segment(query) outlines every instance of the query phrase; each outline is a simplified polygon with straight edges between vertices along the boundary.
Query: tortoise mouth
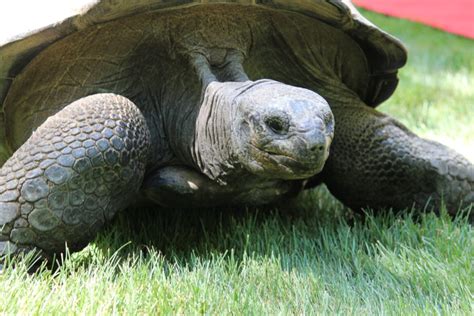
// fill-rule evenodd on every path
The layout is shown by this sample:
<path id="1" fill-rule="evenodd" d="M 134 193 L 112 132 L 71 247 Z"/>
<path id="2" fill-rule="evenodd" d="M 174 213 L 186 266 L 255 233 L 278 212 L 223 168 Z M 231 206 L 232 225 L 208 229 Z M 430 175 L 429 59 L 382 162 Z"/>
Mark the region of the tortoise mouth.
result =
<path id="1" fill-rule="evenodd" d="M 250 147 L 250 152 L 253 159 L 253 163 L 249 165 L 258 165 L 260 168 L 250 168 L 250 172 L 260 174 L 268 178 L 291 180 L 306 179 L 318 173 L 323 169 L 326 158 L 326 156 L 299 157 L 293 154 L 280 151 L 268 150 L 252 145 Z"/>
<path id="2" fill-rule="evenodd" d="M 267 140 L 262 143 L 257 142 L 252 144 L 253 148 L 259 153 L 255 153 L 255 158 L 260 160 L 263 166 L 269 166 L 269 170 L 274 169 L 280 172 L 284 178 L 297 179 L 301 179 L 313 176 L 318 173 L 321 172 L 328 157 L 332 137 L 328 135 L 322 130 L 317 129 L 301 133 L 294 133 L 287 137 L 274 139 L 269 141 Z"/>
<path id="3" fill-rule="evenodd" d="M 266 154 L 266 158 L 270 160 L 280 166 L 285 167 L 291 171 L 297 178 L 303 178 L 315 175 L 321 171 L 324 165 L 326 158 L 318 156 L 306 157 L 300 157 L 298 158 L 292 155 L 285 153 L 281 153 L 269 151 L 264 151 Z"/>

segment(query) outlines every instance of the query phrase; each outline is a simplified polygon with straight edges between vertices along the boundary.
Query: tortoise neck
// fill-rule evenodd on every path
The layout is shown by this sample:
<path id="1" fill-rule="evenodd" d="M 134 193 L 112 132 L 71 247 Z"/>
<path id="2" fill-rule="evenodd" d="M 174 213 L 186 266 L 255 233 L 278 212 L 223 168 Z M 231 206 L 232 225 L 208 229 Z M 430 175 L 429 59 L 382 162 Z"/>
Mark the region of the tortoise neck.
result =
<path id="1" fill-rule="evenodd" d="M 207 56 L 195 52 L 188 55 L 191 63 L 200 80 L 202 88 L 199 111 L 196 120 L 194 138 L 191 148 L 191 155 L 194 165 L 209 178 L 225 184 L 224 178 L 235 174 L 238 163 L 233 151 L 232 136 L 236 115 L 236 107 L 235 98 L 242 93 L 251 82 L 244 70 L 242 64 L 244 57 L 242 52 L 225 48 L 223 52 L 214 52 L 210 49 Z M 224 56 L 218 59 L 214 56 Z"/>
<path id="2" fill-rule="evenodd" d="M 245 92 L 248 88 L 252 86 L 253 82 L 247 81 L 245 82 L 212 82 L 205 88 L 195 127 L 194 139 L 191 150 L 191 156 L 196 167 L 203 173 L 211 179 L 223 184 L 228 178 L 238 176 L 239 171 L 244 169 L 240 167 L 233 138 L 236 134 L 238 127 L 237 116 L 238 106 L 236 100 L 238 96 Z"/>

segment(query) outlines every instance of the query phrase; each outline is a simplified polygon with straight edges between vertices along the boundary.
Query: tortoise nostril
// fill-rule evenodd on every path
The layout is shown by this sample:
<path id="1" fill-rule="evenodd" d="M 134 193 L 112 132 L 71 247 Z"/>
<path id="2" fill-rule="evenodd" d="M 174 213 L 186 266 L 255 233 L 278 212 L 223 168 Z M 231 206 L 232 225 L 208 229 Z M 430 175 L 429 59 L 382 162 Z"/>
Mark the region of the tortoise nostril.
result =
<path id="1" fill-rule="evenodd" d="M 324 151 L 325 147 L 324 145 L 315 145 L 309 149 L 311 150 L 309 151 L 314 152 L 320 152 Z"/>

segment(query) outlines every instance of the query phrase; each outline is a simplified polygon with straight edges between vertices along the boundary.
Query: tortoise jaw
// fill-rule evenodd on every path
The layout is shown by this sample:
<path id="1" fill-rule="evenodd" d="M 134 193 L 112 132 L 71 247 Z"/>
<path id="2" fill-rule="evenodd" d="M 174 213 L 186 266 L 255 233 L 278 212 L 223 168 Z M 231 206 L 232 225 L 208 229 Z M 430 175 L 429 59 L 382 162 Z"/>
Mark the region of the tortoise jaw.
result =
<path id="1" fill-rule="evenodd" d="M 302 161 L 286 155 L 270 154 L 267 158 L 275 164 L 280 171 L 278 174 L 280 178 L 285 179 L 305 179 L 315 175 L 321 171 L 324 165 L 325 160 L 320 159 L 313 161 Z"/>
<path id="2" fill-rule="evenodd" d="M 322 171 L 327 156 L 302 159 L 291 154 L 283 153 L 279 152 L 279 153 L 264 150 L 252 145 L 250 147 L 249 153 L 252 158 L 251 162 L 245 164 L 247 170 L 256 175 L 271 179 L 293 180 L 304 179 L 311 177 Z"/>
<path id="3" fill-rule="evenodd" d="M 313 150 L 303 149 L 297 152 L 289 152 L 270 150 L 263 150 L 265 159 L 274 165 L 274 169 L 280 169 L 280 172 L 277 172 L 281 178 L 288 179 L 304 179 L 313 176 L 322 171 L 329 152 L 329 145 L 322 145 Z"/>

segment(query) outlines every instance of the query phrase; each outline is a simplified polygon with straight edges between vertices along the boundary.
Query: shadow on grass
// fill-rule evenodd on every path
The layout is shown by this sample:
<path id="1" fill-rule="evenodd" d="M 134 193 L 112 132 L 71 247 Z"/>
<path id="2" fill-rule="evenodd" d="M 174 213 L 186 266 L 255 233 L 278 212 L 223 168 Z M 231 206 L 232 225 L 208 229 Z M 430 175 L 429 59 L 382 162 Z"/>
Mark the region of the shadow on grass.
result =
<path id="1" fill-rule="evenodd" d="M 281 234 L 288 233 L 288 229 L 296 225 L 334 226 L 340 225 L 344 216 L 343 211 L 349 211 L 331 197 L 327 190 L 320 189 L 304 194 L 297 199 L 285 201 L 285 205 L 272 205 L 260 207 L 238 207 L 191 209 L 170 209 L 157 207 L 148 209 L 128 209 L 118 215 L 96 241 L 96 245 L 104 251 L 113 252 L 119 249 L 123 245 L 128 242 L 132 251 L 140 250 L 145 252 L 150 248 L 156 249 L 166 256 L 187 258 L 191 254 L 204 254 L 215 251 L 224 251 L 231 249 L 243 251 L 242 247 L 249 246 L 247 238 L 251 235 L 257 237 L 258 233 L 264 233 L 271 225 L 275 229 L 270 236 L 260 236 L 264 238 L 282 238 Z"/>
<path id="2" fill-rule="evenodd" d="M 194 209 L 130 209 L 120 214 L 112 224 L 96 239 L 94 246 L 104 258 L 116 253 L 123 259 L 134 257 L 146 258 L 150 252 L 161 256 L 169 263 L 188 267 L 196 260 L 211 260 L 217 256 L 226 257 L 231 253 L 236 260 L 241 261 L 247 257 L 258 258 L 279 258 L 283 269 L 307 268 L 307 264 L 300 260 L 324 260 L 335 263 L 339 261 L 349 262 L 360 255 L 361 252 L 367 253 L 378 247 L 394 250 L 404 248 L 416 249 L 424 246 L 422 234 L 431 234 L 437 231 L 436 226 L 447 226 L 446 234 L 455 226 L 445 211 L 440 218 L 434 214 L 419 214 L 419 211 L 373 214 L 355 214 L 334 199 L 325 188 L 318 188 L 293 201 L 288 201 L 284 205 L 253 209 L 246 208 Z M 464 222 L 462 216 L 454 221 Z"/>

